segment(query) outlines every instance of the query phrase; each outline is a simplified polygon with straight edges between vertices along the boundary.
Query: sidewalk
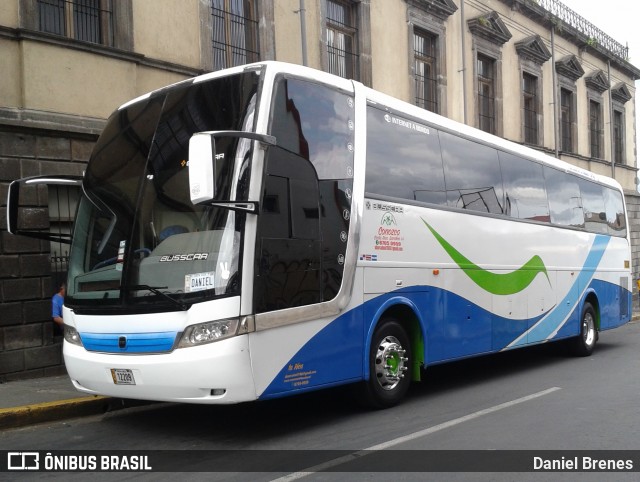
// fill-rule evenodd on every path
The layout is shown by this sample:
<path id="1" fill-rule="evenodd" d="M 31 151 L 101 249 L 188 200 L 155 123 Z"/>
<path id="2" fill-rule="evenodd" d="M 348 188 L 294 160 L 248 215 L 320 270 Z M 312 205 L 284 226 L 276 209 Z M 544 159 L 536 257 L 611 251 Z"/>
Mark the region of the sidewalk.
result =
<path id="1" fill-rule="evenodd" d="M 11 428 L 22 427 L 38 423 L 99 414 L 148 402 L 132 401 L 100 396 L 88 396 L 76 390 L 67 375 L 60 376 L 12 381 L 0 384 L 0 430 Z"/>

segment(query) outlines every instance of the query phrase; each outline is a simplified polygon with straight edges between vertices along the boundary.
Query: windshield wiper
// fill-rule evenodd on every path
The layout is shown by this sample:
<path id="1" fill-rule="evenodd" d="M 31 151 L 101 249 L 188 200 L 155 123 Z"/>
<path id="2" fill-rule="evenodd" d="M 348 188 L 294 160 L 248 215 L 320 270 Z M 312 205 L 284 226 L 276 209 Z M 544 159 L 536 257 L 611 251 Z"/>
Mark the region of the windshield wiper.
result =
<path id="1" fill-rule="evenodd" d="M 170 296 L 162 291 L 162 289 L 167 289 L 167 286 L 159 286 L 139 285 L 129 286 L 128 292 L 132 291 L 147 290 L 157 295 L 163 296 L 165 298 L 169 300 L 174 304 L 178 306 L 181 310 L 186 311 L 189 307 L 185 303 Z"/>

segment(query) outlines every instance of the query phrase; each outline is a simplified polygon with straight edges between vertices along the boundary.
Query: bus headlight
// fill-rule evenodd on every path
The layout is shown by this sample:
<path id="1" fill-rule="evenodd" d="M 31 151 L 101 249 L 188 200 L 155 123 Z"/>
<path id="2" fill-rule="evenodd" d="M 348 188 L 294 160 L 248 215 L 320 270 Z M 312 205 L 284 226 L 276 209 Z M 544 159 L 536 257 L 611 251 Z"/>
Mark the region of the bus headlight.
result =
<path id="1" fill-rule="evenodd" d="M 188 326 L 185 330 L 178 345 L 178 348 L 188 347 L 211 343 L 216 341 L 234 336 L 238 333 L 239 318 L 228 319 L 204 323 Z"/>
<path id="2" fill-rule="evenodd" d="M 64 325 L 64 338 L 68 343 L 80 346 L 83 346 L 80 336 L 76 329 L 68 325 Z"/>
<path id="3" fill-rule="evenodd" d="M 255 331 L 255 320 L 253 316 L 248 315 L 241 317 L 202 323 L 188 326 L 183 333 L 178 344 L 177 348 L 197 346 L 210 343 L 237 335 L 245 334 Z"/>

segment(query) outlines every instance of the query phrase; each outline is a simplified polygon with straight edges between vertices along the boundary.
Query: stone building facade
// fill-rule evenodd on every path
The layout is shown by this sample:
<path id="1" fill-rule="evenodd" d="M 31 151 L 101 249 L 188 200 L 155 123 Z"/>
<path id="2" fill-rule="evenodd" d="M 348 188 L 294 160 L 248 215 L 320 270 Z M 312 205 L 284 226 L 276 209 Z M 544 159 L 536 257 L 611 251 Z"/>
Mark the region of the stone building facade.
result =
<path id="1" fill-rule="evenodd" d="M 204 72 L 259 60 L 276 60 L 299 63 L 361 81 L 371 87 L 456 120 L 530 146 L 597 173 L 615 176 L 625 189 L 632 231 L 634 278 L 638 278 L 640 262 L 640 197 L 636 196 L 637 160 L 635 81 L 640 78 L 640 70 L 629 62 L 627 49 L 555 0 L 217 0 L 5 0 L 0 7 L 0 286 L 0 380 L 64 373 L 59 337 L 54 336 L 49 301 L 64 273 L 65 248 L 45 241 L 7 235 L 4 208 L 9 181 L 31 175 L 81 174 L 107 117 L 118 105 L 145 92 Z M 73 215 L 62 216 L 61 198 L 37 189 L 26 193 L 25 227 L 69 229 Z"/>

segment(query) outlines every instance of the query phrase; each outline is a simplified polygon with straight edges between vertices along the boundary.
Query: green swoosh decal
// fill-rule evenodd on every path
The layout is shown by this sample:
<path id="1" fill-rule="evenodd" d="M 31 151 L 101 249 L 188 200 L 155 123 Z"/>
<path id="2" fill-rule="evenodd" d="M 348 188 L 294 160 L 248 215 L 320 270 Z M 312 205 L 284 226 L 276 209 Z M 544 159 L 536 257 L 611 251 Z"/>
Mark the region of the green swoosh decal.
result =
<path id="1" fill-rule="evenodd" d="M 474 283 L 489 293 L 497 295 L 510 295 L 521 292 L 530 285 L 539 273 L 543 273 L 550 282 L 546 268 L 540 256 L 535 255 L 520 268 L 512 272 L 499 274 L 490 272 L 473 263 L 458 251 L 441 236 L 423 219 L 424 223 L 447 253 L 452 259 Z"/>

